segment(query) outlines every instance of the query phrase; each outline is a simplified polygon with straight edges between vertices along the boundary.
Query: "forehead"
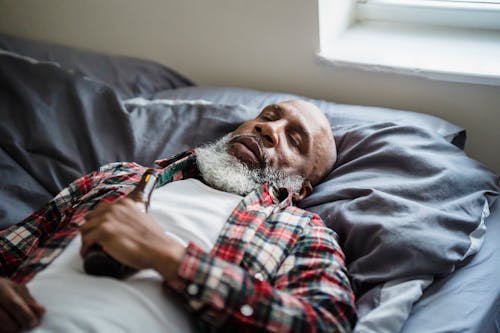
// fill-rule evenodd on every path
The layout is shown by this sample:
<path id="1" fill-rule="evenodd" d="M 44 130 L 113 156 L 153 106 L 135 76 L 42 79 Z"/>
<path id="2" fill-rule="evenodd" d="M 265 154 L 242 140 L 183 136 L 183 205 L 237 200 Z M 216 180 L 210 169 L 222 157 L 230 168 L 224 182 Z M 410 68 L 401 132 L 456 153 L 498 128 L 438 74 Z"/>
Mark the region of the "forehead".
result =
<path id="1" fill-rule="evenodd" d="M 282 118 L 287 120 L 299 129 L 304 135 L 310 136 L 320 132 L 322 127 L 324 127 L 323 121 L 324 119 L 318 115 L 318 111 L 306 105 L 301 104 L 300 101 L 289 101 L 270 105 L 269 105 L 264 108 L 261 113 L 270 112 L 276 113 Z"/>

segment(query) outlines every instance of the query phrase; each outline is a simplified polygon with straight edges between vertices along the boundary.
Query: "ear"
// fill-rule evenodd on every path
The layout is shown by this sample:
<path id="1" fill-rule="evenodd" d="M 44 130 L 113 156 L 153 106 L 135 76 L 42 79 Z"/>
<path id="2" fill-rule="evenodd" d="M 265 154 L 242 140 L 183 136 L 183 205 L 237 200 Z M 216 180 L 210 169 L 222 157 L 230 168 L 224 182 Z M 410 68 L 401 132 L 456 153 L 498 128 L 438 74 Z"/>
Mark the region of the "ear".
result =
<path id="1" fill-rule="evenodd" d="M 309 179 L 305 179 L 302 184 L 302 186 L 299 192 L 294 192 L 292 196 L 292 200 L 295 204 L 296 203 L 300 201 L 312 193 L 313 189 L 313 187 Z"/>

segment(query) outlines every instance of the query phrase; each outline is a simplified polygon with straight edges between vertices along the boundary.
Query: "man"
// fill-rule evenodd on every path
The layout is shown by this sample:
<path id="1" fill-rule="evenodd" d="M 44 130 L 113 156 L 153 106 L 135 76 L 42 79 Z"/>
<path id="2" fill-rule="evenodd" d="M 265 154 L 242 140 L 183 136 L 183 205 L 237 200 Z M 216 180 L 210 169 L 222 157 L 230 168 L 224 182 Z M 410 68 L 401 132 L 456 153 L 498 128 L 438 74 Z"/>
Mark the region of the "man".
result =
<path id="1" fill-rule="evenodd" d="M 0 273 L 9 277 L 0 279 L 0 331 L 18 331 L 40 325 L 40 331 L 164 332 L 224 330 L 288 332 L 350 332 L 356 318 L 353 295 L 344 264 L 344 257 L 336 240 L 336 234 L 325 226 L 317 215 L 291 206 L 308 195 L 334 165 L 336 158 L 335 143 L 328 120 L 316 106 L 304 101 L 294 100 L 268 106 L 254 119 L 246 122 L 219 141 L 159 162 L 157 189 L 153 193 L 150 214 L 141 213 L 131 200 L 123 197 L 134 188 L 145 168 L 133 163 L 113 163 L 72 183 L 43 208 L 21 223 L 2 232 L 0 239 Z M 124 281 L 85 275 L 81 268 L 81 259 L 96 243 L 117 260 L 140 271 Z"/>

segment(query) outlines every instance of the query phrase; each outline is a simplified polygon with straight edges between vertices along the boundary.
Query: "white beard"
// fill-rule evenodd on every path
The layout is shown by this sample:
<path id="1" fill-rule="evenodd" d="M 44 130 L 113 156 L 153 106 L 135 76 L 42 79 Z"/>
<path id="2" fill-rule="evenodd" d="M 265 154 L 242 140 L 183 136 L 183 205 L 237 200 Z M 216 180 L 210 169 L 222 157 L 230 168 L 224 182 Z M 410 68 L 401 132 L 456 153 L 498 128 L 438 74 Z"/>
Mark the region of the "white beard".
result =
<path id="1" fill-rule="evenodd" d="M 204 180 L 210 185 L 220 190 L 233 193 L 244 196 L 263 184 L 267 182 L 279 188 L 288 188 L 293 192 L 299 192 L 304 181 L 304 177 L 297 175 L 290 175 L 279 170 L 273 170 L 268 167 L 264 154 L 264 168 L 259 168 L 251 169 L 237 158 L 228 152 L 229 145 L 228 144 L 231 138 L 231 133 L 214 142 L 196 149 L 197 161 L 197 165 Z M 259 138 L 256 138 L 261 146 L 262 144 Z"/>

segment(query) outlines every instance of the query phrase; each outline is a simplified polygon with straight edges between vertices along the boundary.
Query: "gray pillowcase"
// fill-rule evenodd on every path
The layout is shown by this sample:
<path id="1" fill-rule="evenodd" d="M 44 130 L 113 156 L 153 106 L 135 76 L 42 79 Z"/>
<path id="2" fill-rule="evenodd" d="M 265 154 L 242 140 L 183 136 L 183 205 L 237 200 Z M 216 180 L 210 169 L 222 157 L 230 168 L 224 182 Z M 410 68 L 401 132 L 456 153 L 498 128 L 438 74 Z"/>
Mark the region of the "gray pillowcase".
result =
<path id="1" fill-rule="evenodd" d="M 498 193 L 498 177 L 476 161 L 467 157 L 463 151 L 450 144 L 437 133 L 428 131 L 421 127 L 386 122 L 336 128 L 338 159 L 334 169 L 312 194 L 301 202 L 301 206 L 322 215 L 328 226 L 337 232 L 347 256 L 348 267 L 358 294 L 379 283 L 395 279 L 431 275 L 444 275 L 452 272 L 457 264 L 464 260 L 471 246 L 470 234 L 480 225 L 485 204 L 491 204 Z"/>
<path id="2" fill-rule="evenodd" d="M 270 104 L 292 99 L 302 99 L 313 103 L 329 116 L 333 127 L 342 126 L 357 125 L 361 123 L 388 122 L 418 126 L 430 131 L 435 132 L 458 147 L 464 149 L 466 138 L 466 131 L 462 128 L 443 119 L 430 115 L 408 111 L 369 106 L 339 104 L 327 101 L 308 98 L 300 95 L 282 93 L 230 87 L 221 87 L 195 86 L 157 92 L 153 97 L 159 99 L 205 100 L 220 104 L 240 104 L 255 108 L 260 110 Z"/>

